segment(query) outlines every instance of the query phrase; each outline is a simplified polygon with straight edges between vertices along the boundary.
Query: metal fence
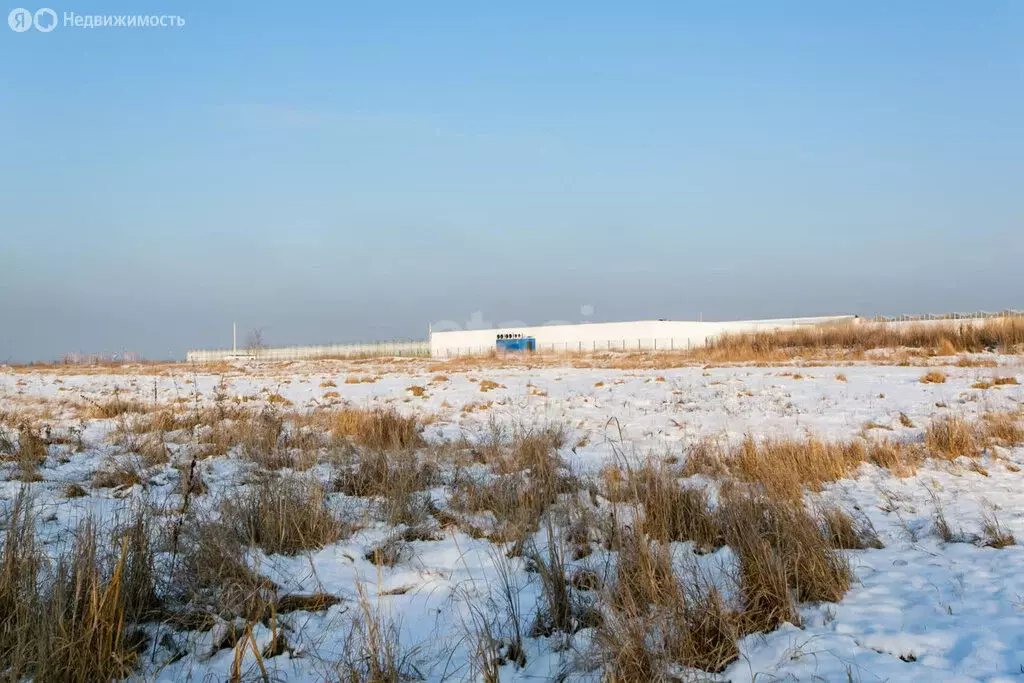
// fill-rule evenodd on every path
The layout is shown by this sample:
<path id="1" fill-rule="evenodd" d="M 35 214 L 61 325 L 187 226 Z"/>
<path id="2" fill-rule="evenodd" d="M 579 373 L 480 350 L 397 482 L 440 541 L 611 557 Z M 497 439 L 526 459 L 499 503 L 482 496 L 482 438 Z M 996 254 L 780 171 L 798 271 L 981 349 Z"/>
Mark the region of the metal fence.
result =
<path id="1" fill-rule="evenodd" d="M 872 322 L 911 322 L 968 320 L 975 320 L 1024 316 L 1024 311 L 1012 309 L 1007 309 L 999 312 L 968 312 L 933 314 L 886 316 L 880 315 L 866 319 Z"/>
<path id="2" fill-rule="evenodd" d="M 400 357 L 425 357 L 430 355 L 429 341 L 421 341 L 394 341 L 358 344 L 344 344 L 309 346 L 269 347 L 237 350 L 227 349 L 189 350 L 186 356 L 187 362 L 212 362 L 237 359 L 266 360 L 303 360 L 341 358 Z"/>

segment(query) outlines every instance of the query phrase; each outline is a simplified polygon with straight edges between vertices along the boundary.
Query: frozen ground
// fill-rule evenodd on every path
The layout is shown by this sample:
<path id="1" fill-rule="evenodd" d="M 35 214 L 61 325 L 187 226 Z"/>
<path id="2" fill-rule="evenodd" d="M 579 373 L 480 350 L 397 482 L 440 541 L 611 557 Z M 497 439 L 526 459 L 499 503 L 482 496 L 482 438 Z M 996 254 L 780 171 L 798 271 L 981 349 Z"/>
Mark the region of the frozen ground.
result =
<path id="1" fill-rule="evenodd" d="M 928 422 L 945 413 L 972 418 L 988 411 L 1021 409 L 1024 387 L 1012 384 L 972 389 L 979 380 L 1024 375 L 1016 357 L 1001 357 L 998 367 L 944 367 L 945 383 L 921 383 L 922 367 L 851 365 L 840 367 L 692 367 L 667 370 L 442 368 L 421 360 L 404 363 L 313 363 L 239 369 L 216 375 L 171 366 L 160 374 L 74 374 L 68 371 L 0 373 L 0 411 L 25 411 L 55 428 L 81 428 L 85 450 L 48 460 L 33 488 L 46 513 L 40 517 L 40 533 L 55 543 L 89 511 L 103 516 L 143 489 L 90 489 L 91 476 L 118 449 L 109 439 L 115 420 L 78 421 L 71 406 L 117 397 L 192 407 L 211 403 L 218 383 L 244 405 L 272 404 L 298 410 L 349 403 L 361 406 L 390 405 L 426 419 L 428 441 L 485 435 L 494 422 L 511 425 L 567 424 L 570 436 L 560 454 L 578 474 L 593 474 L 618 457 L 683 456 L 686 445 L 708 435 L 732 442 L 744 437 L 816 435 L 827 439 L 874 438 L 921 441 Z M 935 532 L 933 515 L 940 504 L 952 527 L 978 534 L 986 517 L 996 516 L 1006 531 L 1024 540 L 1024 448 L 992 447 L 974 469 L 961 463 L 931 461 L 905 480 L 867 464 L 852 478 L 830 484 L 808 502 L 833 502 L 870 520 L 885 547 L 849 552 L 856 582 L 839 603 L 802 606 L 803 624 L 743 638 L 740 658 L 709 681 L 1021 681 L 1024 673 L 1024 552 L 1018 545 L 996 549 L 969 542 L 944 543 Z M 382 569 L 365 560 L 366 551 L 389 533 L 381 524 L 318 551 L 295 557 L 251 555 L 253 565 L 289 592 L 328 592 L 344 599 L 326 611 L 285 614 L 293 650 L 264 661 L 274 679 L 317 680 L 328 677 L 331 661 L 341 655 L 346 621 L 362 584 L 372 604 L 399 625 L 403 646 L 416 649 L 417 669 L 427 681 L 472 679 L 467 628 L 472 600 L 493 601 L 503 560 L 490 542 L 454 532 L 437 541 L 415 541 L 410 558 Z M 528 637 L 525 667 L 502 666 L 501 680 L 598 680 L 601 672 L 588 670 L 588 628 L 570 638 Z M 161 680 L 224 680 L 230 675 L 236 653 L 230 648 L 211 653 L 212 631 L 174 635 L 183 654 L 174 662 L 167 647 L 152 645 L 140 675 Z M 229 455 L 202 461 L 203 477 L 212 493 L 238 484 L 239 458 Z M 512 559 L 525 615 L 539 596 L 538 578 Z M 689 544 L 677 544 L 679 556 L 727 571 L 731 561 L 728 547 L 698 559 Z M 154 471 L 144 489 L 149 497 L 175 495 L 169 472 Z M 10 500 L 18 488 L 13 465 L 6 465 L 0 495 Z M 90 491 L 86 497 L 65 499 L 61 487 L 74 481 Z M 258 625 L 253 636 L 262 645 L 271 635 Z M 603 560 L 598 553 L 577 563 L 588 567 Z M 256 664 L 248 654 L 242 671 L 253 671 Z"/>

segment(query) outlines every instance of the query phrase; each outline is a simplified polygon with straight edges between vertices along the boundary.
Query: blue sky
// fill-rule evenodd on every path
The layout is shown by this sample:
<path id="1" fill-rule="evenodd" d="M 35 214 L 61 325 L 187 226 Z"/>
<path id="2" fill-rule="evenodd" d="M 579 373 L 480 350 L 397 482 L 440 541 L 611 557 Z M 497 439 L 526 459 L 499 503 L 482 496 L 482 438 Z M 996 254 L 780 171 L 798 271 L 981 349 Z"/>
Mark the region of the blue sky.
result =
<path id="1" fill-rule="evenodd" d="M 181 357 L 186 348 L 229 344 L 232 319 L 242 331 L 261 326 L 268 343 L 308 343 L 423 336 L 429 323 L 468 321 L 475 311 L 488 321 L 732 318 L 847 312 L 866 314 L 1024 307 L 1024 2 L 688 2 L 638 3 L 504 2 L 114 3 L 53 6 L 58 14 L 180 14 L 184 28 L 58 28 L 51 33 L 0 31 L 0 361 L 52 358 L 65 351 L 141 350 L 149 358 Z"/>

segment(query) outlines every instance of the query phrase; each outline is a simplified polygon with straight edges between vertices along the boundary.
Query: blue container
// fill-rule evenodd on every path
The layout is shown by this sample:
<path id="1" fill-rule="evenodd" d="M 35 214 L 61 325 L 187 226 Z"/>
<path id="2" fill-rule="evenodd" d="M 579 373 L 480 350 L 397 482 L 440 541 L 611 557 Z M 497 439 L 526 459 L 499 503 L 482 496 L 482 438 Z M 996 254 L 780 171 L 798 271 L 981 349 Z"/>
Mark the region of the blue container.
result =
<path id="1" fill-rule="evenodd" d="M 497 335 L 496 344 L 497 351 L 508 352 L 532 352 L 536 350 L 536 345 L 535 338 L 531 337 L 526 337 L 519 333 L 503 333 Z"/>

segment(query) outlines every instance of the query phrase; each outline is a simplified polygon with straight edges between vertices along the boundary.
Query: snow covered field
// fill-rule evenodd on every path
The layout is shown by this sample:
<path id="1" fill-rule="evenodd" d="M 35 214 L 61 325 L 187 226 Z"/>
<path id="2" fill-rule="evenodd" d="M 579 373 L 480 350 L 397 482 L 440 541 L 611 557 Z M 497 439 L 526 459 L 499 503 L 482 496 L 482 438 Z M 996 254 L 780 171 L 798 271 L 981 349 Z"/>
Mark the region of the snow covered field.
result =
<path id="1" fill-rule="evenodd" d="M 948 415 L 983 426 L 987 415 L 1022 416 L 1024 372 L 1019 357 L 987 355 L 988 366 L 932 358 L 933 368 L 855 363 L 832 367 L 690 367 L 654 370 L 557 367 L 524 368 L 436 364 L 428 360 L 270 364 L 230 368 L 215 375 L 183 364 L 125 373 L 75 375 L 73 370 L 8 371 L 0 374 L 0 412 L 11 453 L 31 429 L 49 443 L 33 477 L 13 454 L 3 456 L 0 496 L 9 504 L 26 485 L 33 495 L 38 535 L 53 556 L 68 545 L 71 532 L 82 519 L 114 520 L 130 502 L 144 500 L 162 511 L 157 527 L 169 528 L 189 515 L 217 509 L 217 500 L 253 483 L 266 467 L 283 477 L 309 477 L 326 486 L 328 509 L 352 528 L 335 542 L 288 555 L 250 547 L 245 562 L 274 583 L 277 596 L 329 594 L 339 601 L 280 613 L 271 620 L 235 623 L 249 636 L 225 640 L 233 621 L 220 614 L 202 628 L 187 629 L 152 623 L 145 626 L 149 639 L 135 666 L 146 680 L 228 680 L 235 671 L 245 680 L 394 680 L 352 675 L 365 661 L 340 672 L 338 662 L 361 657 L 376 624 L 381 638 L 393 628 L 410 677 L 431 681 L 487 680 L 481 662 L 494 662 L 501 680 L 600 680 L 604 672 L 598 625 L 581 622 L 569 633 L 533 627 L 545 605 L 544 580 L 528 553 L 507 553 L 513 544 L 457 523 L 443 523 L 461 476 L 489 476 L 486 447 L 500 434 L 513 435 L 560 427 L 557 455 L 580 485 L 557 502 L 572 499 L 599 520 L 618 513 L 606 489 L 609 467 L 621 470 L 651 460 L 682 468 L 696 445 L 712 440 L 726 450 L 751 438 L 925 444 L 927 426 Z M 677 666 L 663 672 L 682 680 L 763 681 L 1019 681 L 1024 673 L 1024 552 L 1007 538 L 1024 539 L 1024 447 L 986 432 L 978 457 L 928 458 L 904 478 L 869 461 L 804 497 L 809 509 L 840 508 L 878 537 L 880 548 L 842 550 L 854 577 L 841 601 L 799 604 L 799 627 L 785 622 L 771 632 L 740 635 L 738 656 L 718 673 Z M 414 447 L 442 464 L 426 493 L 437 529 L 396 542 L 406 526 L 390 524 L 365 498 L 336 490 L 338 441 L 294 438 L 327 425 L 295 416 L 334 413 L 346 407 L 391 409 L 422 422 L 425 444 Z M 301 466 L 257 464 L 249 447 L 234 444 L 217 453 L 215 427 L 203 422 L 157 430 L 140 426 L 147 413 L 196 414 L 220 406 L 281 417 L 281 438 L 314 458 Z M 708 576 L 730 604 L 739 600 L 736 554 L 725 544 L 705 554 L 692 540 L 670 543 L 673 565 Z M 565 558 L 568 576 L 597 576 L 599 585 L 574 591 L 593 610 L 603 610 L 602 587 L 614 582 L 617 553 L 595 537 L 586 551 Z M 544 556 L 552 535 L 561 543 L 562 527 L 543 523 L 525 542 Z M 714 506 L 721 482 L 679 470 L 683 486 L 707 489 Z M 204 486 L 192 494 L 182 483 L 193 461 Z M 508 648 L 517 630 L 522 632 L 522 656 Z M 929 369 L 940 370 L 944 381 L 922 382 Z M 387 563 L 373 553 L 382 547 L 395 550 Z M 481 642 L 493 647 L 497 656 L 480 655 Z M 448 452 L 475 454 L 469 465 Z M 159 548 L 156 564 L 173 561 Z M 111 403 L 134 408 L 110 411 Z"/>

